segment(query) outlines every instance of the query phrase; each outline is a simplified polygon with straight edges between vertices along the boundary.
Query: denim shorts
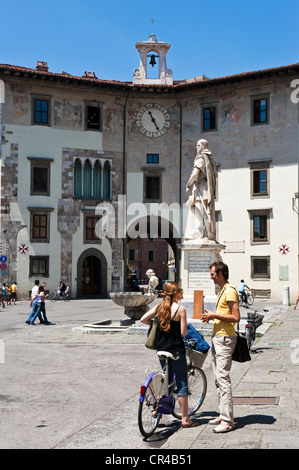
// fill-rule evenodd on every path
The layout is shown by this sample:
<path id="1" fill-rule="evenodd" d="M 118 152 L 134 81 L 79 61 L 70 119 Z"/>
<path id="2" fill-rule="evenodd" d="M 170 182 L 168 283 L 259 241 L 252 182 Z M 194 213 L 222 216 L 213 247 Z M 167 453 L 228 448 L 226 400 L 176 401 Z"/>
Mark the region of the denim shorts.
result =
<path id="1" fill-rule="evenodd" d="M 177 394 L 179 396 L 188 396 L 188 377 L 187 370 L 186 353 L 178 353 L 177 358 L 179 359 L 175 360 L 169 359 L 168 363 L 169 367 L 169 380 L 171 383 L 174 373 L 176 378 Z M 159 359 L 163 370 L 165 366 L 165 360 Z"/>

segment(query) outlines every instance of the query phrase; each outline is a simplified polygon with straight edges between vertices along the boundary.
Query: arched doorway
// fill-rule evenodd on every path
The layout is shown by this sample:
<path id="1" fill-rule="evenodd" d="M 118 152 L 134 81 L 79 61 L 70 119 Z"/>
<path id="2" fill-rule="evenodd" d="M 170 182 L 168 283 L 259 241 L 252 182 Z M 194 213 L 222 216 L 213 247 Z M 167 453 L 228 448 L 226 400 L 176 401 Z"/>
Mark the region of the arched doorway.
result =
<path id="1" fill-rule="evenodd" d="M 100 251 L 93 248 L 90 248 L 82 253 L 78 260 L 77 267 L 77 297 L 107 297 L 107 262 L 105 256 Z"/>
<path id="2" fill-rule="evenodd" d="M 82 279 L 82 296 L 96 296 L 100 294 L 101 276 L 101 262 L 97 257 L 93 256 L 87 256 L 83 262 Z"/>
<path id="3" fill-rule="evenodd" d="M 135 272 L 139 280 L 145 279 L 145 272 L 149 269 L 153 269 L 158 277 L 164 279 L 179 280 L 180 266 L 180 252 L 178 247 L 181 241 L 179 235 L 177 227 L 169 219 L 154 215 L 151 215 L 146 217 L 142 217 L 138 220 L 134 220 L 128 227 L 127 234 L 127 267 Z M 172 259 L 166 257 L 167 253 L 165 250 L 169 244 L 172 250 Z M 138 232 L 138 237 L 135 236 Z M 171 270 L 171 275 L 168 274 Z"/>

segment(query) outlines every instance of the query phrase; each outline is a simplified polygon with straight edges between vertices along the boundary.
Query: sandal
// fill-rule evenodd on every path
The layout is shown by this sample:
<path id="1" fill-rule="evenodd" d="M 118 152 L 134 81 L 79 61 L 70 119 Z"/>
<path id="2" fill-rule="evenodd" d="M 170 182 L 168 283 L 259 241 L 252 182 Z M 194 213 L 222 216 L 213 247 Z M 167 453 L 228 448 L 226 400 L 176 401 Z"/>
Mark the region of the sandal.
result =
<path id="1" fill-rule="evenodd" d="M 184 428 L 188 428 L 197 427 L 198 425 L 199 424 L 193 421 L 191 421 L 191 423 L 186 424 L 182 424 L 181 427 Z"/>
<path id="2" fill-rule="evenodd" d="M 217 417 L 218 418 L 216 418 L 209 420 L 209 424 L 214 425 L 219 425 L 221 423 L 221 419 Z"/>
<path id="3" fill-rule="evenodd" d="M 230 431 L 234 429 L 234 428 L 235 427 L 231 426 L 226 427 L 221 424 L 220 424 L 214 428 L 213 431 L 215 433 L 225 433 Z"/>

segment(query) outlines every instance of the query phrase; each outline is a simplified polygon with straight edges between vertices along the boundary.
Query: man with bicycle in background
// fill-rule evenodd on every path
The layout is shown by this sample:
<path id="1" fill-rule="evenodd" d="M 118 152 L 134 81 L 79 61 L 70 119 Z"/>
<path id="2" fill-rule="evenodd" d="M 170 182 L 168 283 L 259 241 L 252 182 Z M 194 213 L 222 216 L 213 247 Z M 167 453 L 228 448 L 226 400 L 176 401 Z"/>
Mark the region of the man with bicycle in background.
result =
<path id="1" fill-rule="evenodd" d="M 59 281 L 59 285 L 57 289 L 57 292 L 60 296 L 61 297 L 63 296 L 66 290 L 66 286 L 65 283 L 64 283 L 61 281 Z"/>
<path id="2" fill-rule="evenodd" d="M 238 287 L 238 292 L 241 293 L 242 297 L 242 300 L 246 305 L 248 300 L 247 297 L 246 288 L 250 290 L 249 286 L 246 285 L 243 279 L 240 282 L 239 289 Z"/>

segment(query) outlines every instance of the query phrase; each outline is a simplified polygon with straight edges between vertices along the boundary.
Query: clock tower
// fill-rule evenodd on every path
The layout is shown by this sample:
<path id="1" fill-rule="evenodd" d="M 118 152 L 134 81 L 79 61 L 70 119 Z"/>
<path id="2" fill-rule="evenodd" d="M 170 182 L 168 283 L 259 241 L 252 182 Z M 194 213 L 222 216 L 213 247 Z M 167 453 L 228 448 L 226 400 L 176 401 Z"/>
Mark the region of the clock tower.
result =
<path id="1" fill-rule="evenodd" d="M 157 40 L 155 34 L 151 34 L 149 41 L 136 42 L 136 47 L 140 55 L 140 66 L 134 70 L 134 75 L 133 84 L 140 85 L 144 84 L 149 85 L 153 84 L 156 85 L 173 85 L 172 74 L 172 70 L 168 69 L 166 63 L 166 55 L 170 47 L 170 43 L 161 42 Z M 158 74 L 157 78 L 149 78 L 150 67 L 156 67 Z"/>

